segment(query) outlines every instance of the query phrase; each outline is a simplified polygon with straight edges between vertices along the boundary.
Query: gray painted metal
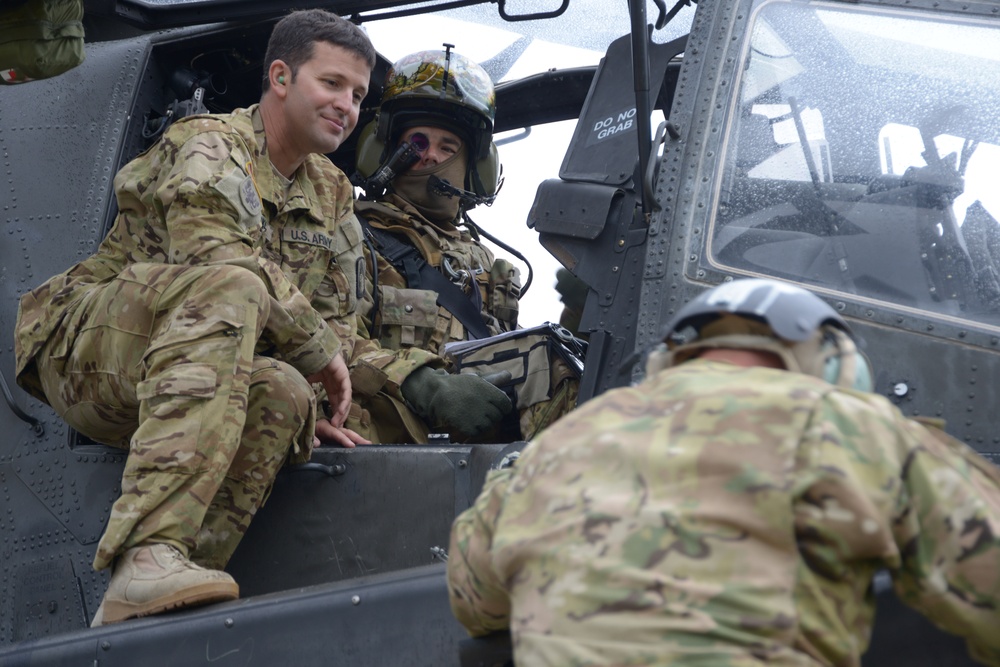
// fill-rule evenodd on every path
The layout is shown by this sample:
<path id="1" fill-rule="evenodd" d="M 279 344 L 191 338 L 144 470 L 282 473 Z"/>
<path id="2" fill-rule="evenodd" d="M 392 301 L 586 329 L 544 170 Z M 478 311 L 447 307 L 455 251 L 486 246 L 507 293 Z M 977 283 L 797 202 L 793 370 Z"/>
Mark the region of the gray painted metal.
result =
<path id="1" fill-rule="evenodd" d="M 72 631 L 46 639 L 22 643 L 0 654 L 4 667 L 63 667 L 87 665 L 133 667 L 138 664 L 154 667 L 186 667 L 199 664 L 271 667 L 275 665 L 381 665 L 446 666 L 459 664 L 458 643 L 466 637 L 464 630 L 450 614 L 442 564 L 405 571 L 303 588 L 281 594 L 259 596 L 182 613 L 132 621 L 122 625 Z"/>
<path id="2" fill-rule="evenodd" d="M 429 565 L 432 547 L 445 547 L 451 518 L 474 500 L 489 469 L 522 445 L 391 447 L 318 451 L 314 467 L 285 471 L 230 566 L 248 597 L 234 603 L 92 631 L 84 629 L 106 586 L 106 575 L 92 572 L 89 561 L 118 490 L 122 454 L 78 439 L 49 409 L 13 387 L 13 353 L 9 339 L 0 346 L 0 369 L 20 407 L 40 423 L 37 429 L 0 407 L 0 591 L 0 663 L 5 665 L 152 664 L 455 664 L 461 632 L 448 613 L 440 565 Z M 551 210 L 571 210 L 583 188 L 588 211 L 577 230 L 567 214 L 539 224 L 541 240 L 593 287 L 584 323 L 593 330 L 583 392 L 585 397 L 629 382 L 639 373 L 641 355 L 680 306 L 725 276 L 705 262 L 707 210 L 727 119 L 725 103 L 747 22 L 749 2 L 701 3 L 682 65 L 667 65 L 663 92 L 650 91 L 680 130 L 680 137 L 666 141 L 653 191 L 657 211 L 648 221 L 637 215 L 640 192 L 629 177 L 629 149 L 613 152 L 614 173 L 594 183 L 548 183 L 539 195 Z M 86 63 L 59 78 L 3 90 L 0 110 L 0 330 L 12 331 L 19 294 L 92 252 L 115 213 L 110 181 L 121 164 L 144 147 L 141 131 L 145 112 L 163 109 L 173 98 L 165 78 L 207 44 L 229 44 L 250 62 L 259 57 L 268 24 L 177 30 L 89 44 Z M 997 399 L 994 381 L 1000 340 L 973 329 L 934 323 L 856 302 L 832 300 L 832 304 L 868 342 L 868 352 L 878 360 L 877 390 L 893 397 L 905 412 L 945 417 L 956 434 L 988 454 L 1000 452 L 1000 441 L 990 420 Z M 864 664 L 967 665 L 964 649 L 882 593 L 874 646 Z M 547 77 L 499 87 L 511 119 L 550 119 L 575 114 L 593 76 L 590 69 L 551 74 L 559 98 L 546 105 Z M 251 66 L 234 76 L 225 104 L 249 103 L 260 73 Z M 998 4 L 911 0 L 904 4 L 991 15 Z M 597 87 L 592 116 L 585 109 L 581 138 L 610 104 Z M 571 149 L 571 177 L 591 173 L 579 144 Z M 627 50 L 604 61 L 613 74 L 631 70 Z"/>

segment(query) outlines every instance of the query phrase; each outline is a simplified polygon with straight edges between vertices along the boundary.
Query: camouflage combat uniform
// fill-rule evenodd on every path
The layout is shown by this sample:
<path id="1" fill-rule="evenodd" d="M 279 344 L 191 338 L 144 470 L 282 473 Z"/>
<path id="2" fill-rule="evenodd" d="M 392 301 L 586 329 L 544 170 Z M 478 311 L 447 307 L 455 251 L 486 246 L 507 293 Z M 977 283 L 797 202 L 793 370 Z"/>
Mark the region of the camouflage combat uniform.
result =
<path id="1" fill-rule="evenodd" d="M 448 573 L 453 612 L 474 636 L 510 627 L 518 665 L 588 665 L 857 665 L 869 642 L 874 610 L 871 579 L 879 568 L 889 569 L 900 597 L 946 630 L 965 636 L 974 658 L 1000 665 L 1000 477 L 996 468 L 960 443 L 906 418 L 883 397 L 841 389 L 804 374 L 696 360 L 657 374 L 635 387 L 614 390 L 585 404 L 526 447 L 515 466 L 493 474 L 474 506 L 458 517 L 453 527 Z"/>
<path id="2" fill-rule="evenodd" d="M 353 191 L 345 176 L 323 156 L 310 155 L 289 183 L 274 171 L 267 156 L 263 125 L 256 106 L 224 116 L 195 116 L 174 123 L 154 147 L 125 166 L 114 180 L 120 213 L 97 253 L 22 297 L 16 333 L 17 382 L 36 397 L 49 403 L 69 424 L 92 439 L 130 450 L 121 490 L 93 563 L 100 570 L 126 549 L 145 542 L 171 543 L 202 565 L 220 569 L 227 562 L 291 449 L 300 460 L 309 457 L 315 422 L 315 395 L 304 377 L 318 372 L 339 352 L 350 358 L 356 341 L 358 274 L 362 270 L 361 235 L 352 207 Z M 392 377 L 396 357 L 390 355 L 382 364 Z"/>
<path id="3" fill-rule="evenodd" d="M 461 287 L 473 304 L 479 304 L 482 321 L 491 336 L 516 329 L 521 285 L 519 271 L 510 261 L 494 258 L 493 254 L 467 231 L 449 224 L 428 222 L 407 200 L 390 193 L 380 201 L 357 201 L 355 207 L 358 216 L 374 229 L 386 231 L 414 246 L 426 262 Z M 447 308 L 437 305 L 437 293 L 429 289 L 411 289 L 409 278 L 381 254 L 377 255 L 378 311 L 364 316 L 383 348 L 396 350 L 421 349 L 440 355 L 446 342 L 467 340 L 466 326 Z M 526 440 L 575 405 L 578 385 L 568 366 L 560 360 L 554 360 L 550 369 L 548 400 L 528 406 L 520 406 L 520 432 Z M 378 253 L 377 236 L 374 244 Z"/>

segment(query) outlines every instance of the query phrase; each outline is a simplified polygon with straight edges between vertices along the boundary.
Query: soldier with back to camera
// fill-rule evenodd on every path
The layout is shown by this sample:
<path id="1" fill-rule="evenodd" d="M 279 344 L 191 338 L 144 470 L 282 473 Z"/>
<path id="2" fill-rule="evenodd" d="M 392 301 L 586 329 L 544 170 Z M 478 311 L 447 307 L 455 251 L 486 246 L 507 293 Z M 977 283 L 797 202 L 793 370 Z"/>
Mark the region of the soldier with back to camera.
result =
<path id="1" fill-rule="evenodd" d="M 358 176 L 368 195 L 356 203 L 356 211 L 369 238 L 369 278 L 373 285 L 366 326 L 383 347 L 398 350 L 421 349 L 445 356 L 448 342 L 485 339 L 517 329 L 521 284 L 519 270 L 506 259 L 497 259 L 481 240 L 482 232 L 466 214 L 474 206 L 492 204 L 501 181 L 498 153 L 492 138 L 495 113 L 495 90 L 488 74 L 476 63 L 445 45 L 445 51 L 420 51 L 398 60 L 389 71 L 377 117 L 361 131 L 357 151 Z M 529 438 L 575 405 L 579 371 L 554 354 L 532 354 L 529 388 L 524 377 L 513 376 L 511 390 L 517 398 L 519 420 L 514 437 Z M 416 406 L 445 372 L 428 368 L 413 375 L 405 398 Z M 501 356 L 526 354 L 532 343 L 507 340 L 496 348 Z M 498 369 L 485 364 L 478 367 L 480 373 Z"/>
<path id="2" fill-rule="evenodd" d="M 733 281 L 705 292 L 680 310 L 666 330 L 666 345 L 651 356 L 646 379 L 636 386 L 608 391 L 561 420 L 525 448 L 515 465 L 492 474 L 475 504 L 454 522 L 448 566 L 449 591 L 454 614 L 475 637 L 510 628 L 518 665 L 857 665 L 869 642 L 874 614 L 873 574 L 888 569 L 900 598 L 943 628 L 965 638 L 974 659 L 1000 665 L 1000 475 L 993 465 L 939 429 L 906 418 L 888 400 L 872 393 L 871 373 L 844 320 L 822 300 L 802 288 L 772 280 Z"/>

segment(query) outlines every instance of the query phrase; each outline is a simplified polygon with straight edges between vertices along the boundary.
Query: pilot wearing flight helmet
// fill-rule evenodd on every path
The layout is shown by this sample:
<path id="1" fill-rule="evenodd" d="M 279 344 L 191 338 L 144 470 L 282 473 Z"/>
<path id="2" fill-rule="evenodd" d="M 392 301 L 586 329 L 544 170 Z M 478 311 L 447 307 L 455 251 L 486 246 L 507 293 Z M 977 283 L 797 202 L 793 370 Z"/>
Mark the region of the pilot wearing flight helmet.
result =
<path id="1" fill-rule="evenodd" d="M 357 149 L 357 180 L 367 193 L 354 207 L 369 240 L 369 277 L 373 286 L 368 323 L 373 336 L 390 349 L 420 348 L 440 354 L 448 342 L 487 338 L 517 329 L 521 282 L 519 270 L 508 260 L 496 258 L 481 240 L 482 231 L 469 218 L 468 211 L 479 204 L 491 205 L 501 184 L 499 156 L 493 138 L 496 91 L 484 68 L 445 45 L 445 50 L 420 51 L 401 58 L 390 69 L 377 117 L 362 130 Z M 515 437 L 529 438 L 575 405 L 578 384 L 573 369 L 560 359 L 533 360 L 533 378 L 541 384 L 528 389 L 515 377 L 519 424 L 515 424 Z"/>

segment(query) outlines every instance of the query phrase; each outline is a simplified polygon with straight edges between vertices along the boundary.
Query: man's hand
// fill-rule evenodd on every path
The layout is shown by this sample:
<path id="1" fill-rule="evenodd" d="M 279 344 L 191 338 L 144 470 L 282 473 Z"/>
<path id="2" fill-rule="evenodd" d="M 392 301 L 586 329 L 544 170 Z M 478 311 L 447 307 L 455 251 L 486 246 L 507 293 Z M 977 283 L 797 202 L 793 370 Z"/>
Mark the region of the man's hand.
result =
<path id="1" fill-rule="evenodd" d="M 559 319 L 559 324 L 568 330 L 576 336 L 583 336 L 579 328 L 589 289 L 588 285 L 575 276 L 568 269 L 560 268 L 557 272 L 557 282 L 555 288 L 559 295 L 564 307 Z"/>
<path id="2" fill-rule="evenodd" d="M 329 423 L 336 429 L 342 427 L 350 408 L 352 393 L 349 370 L 342 356 L 338 354 L 322 369 L 316 373 L 306 378 L 310 382 L 316 382 L 321 383 L 326 391 L 332 412 Z"/>
<path id="3" fill-rule="evenodd" d="M 423 418 L 432 429 L 443 429 L 467 437 L 472 437 L 484 432 L 497 423 L 513 409 L 513 405 L 505 393 L 494 385 L 510 378 L 509 373 L 497 374 L 489 379 L 471 374 L 449 374 L 445 371 L 422 367 L 408 376 L 401 387 L 401 393 L 417 414 Z"/>
<path id="4" fill-rule="evenodd" d="M 346 448 L 353 448 L 357 445 L 372 444 L 367 440 L 357 433 L 350 429 L 342 427 L 335 427 L 329 420 L 323 419 L 319 419 L 316 424 L 314 442 L 314 447 L 318 447 L 327 442 L 332 442 Z"/>
<path id="5" fill-rule="evenodd" d="M 588 285 L 573 274 L 567 269 L 563 268 L 559 268 L 556 274 L 557 280 L 555 288 L 560 296 L 560 301 L 570 308 L 576 310 L 582 310 L 585 305 L 589 289 Z"/>

